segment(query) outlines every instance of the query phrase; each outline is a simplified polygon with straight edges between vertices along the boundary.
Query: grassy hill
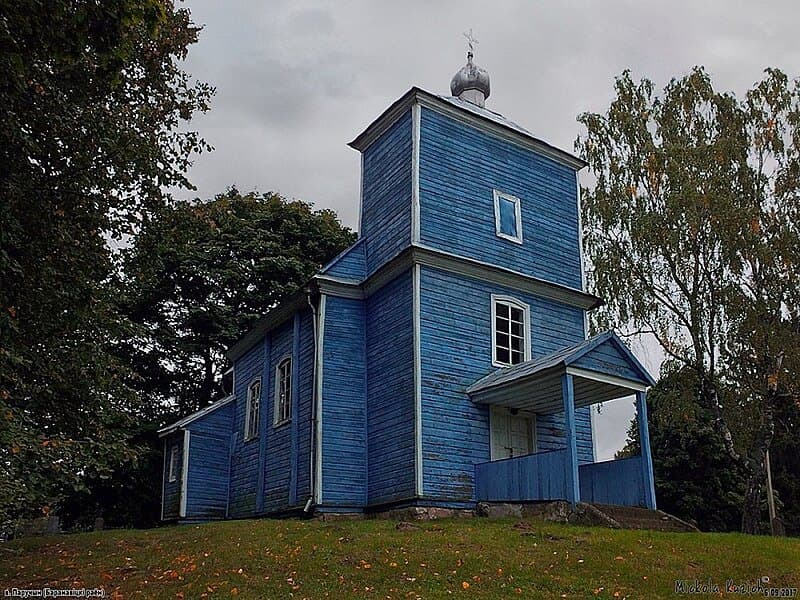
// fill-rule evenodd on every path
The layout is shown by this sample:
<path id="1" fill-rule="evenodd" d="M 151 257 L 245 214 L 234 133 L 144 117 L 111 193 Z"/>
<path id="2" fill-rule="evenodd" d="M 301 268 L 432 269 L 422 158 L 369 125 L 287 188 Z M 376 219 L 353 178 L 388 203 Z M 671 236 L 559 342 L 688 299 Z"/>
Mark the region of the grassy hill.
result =
<path id="1" fill-rule="evenodd" d="M 675 580 L 712 581 L 723 588 L 727 579 L 754 582 L 767 575 L 771 586 L 800 588 L 800 540 L 742 536 L 737 534 L 678 534 L 545 524 L 537 521 L 462 519 L 414 523 L 414 528 L 398 529 L 396 521 L 346 521 L 334 522 L 254 520 L 178 526 L 142 531 L 112 531 L 17 540 L 0 546 L 0 588 L 103 588 L 108 596 L 122 598 L 209 598 L 237 596 L 244 598 L 593 598 L 675 598 Z"/>

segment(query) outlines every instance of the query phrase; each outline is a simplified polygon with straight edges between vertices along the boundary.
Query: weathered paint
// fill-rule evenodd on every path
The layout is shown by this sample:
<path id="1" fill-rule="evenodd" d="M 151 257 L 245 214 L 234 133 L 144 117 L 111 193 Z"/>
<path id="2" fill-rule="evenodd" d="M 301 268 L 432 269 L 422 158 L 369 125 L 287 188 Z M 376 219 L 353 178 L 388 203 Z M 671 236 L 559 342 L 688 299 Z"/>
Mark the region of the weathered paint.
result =
<path id="1" fill-rule="evenodd" d="M 368 448 L 368 504 L 378 504 L 395 501 L 413 496 L 415 491 L 414 402 L 412 312 L 412 276 L 410 270 L 389 283 L 366 300 L 367 408 Z"/>
<path id="2" fill-rule="evenodd" d="M 264 352 L 264 344 L 256 344 L 234 362 L 235 388 L 234 414 L 231 435 L 231 471 L 229 491 L 229 516 L 235 518 L 255 515 L 257 493 L 259 446 L 259 440 L 263 432 L 259 432 L 259 437 L 244 441 L 245 416 L 248 387 L 254 379 L 262 375 Z M 265 409 L 265 387 L 262 380 L 261 393 L 261 410 Z"/>
<path id="3" fill-rule="evenodd" d="M 647 508 L 656 509 L 656 500 L 654 486 L 654 477 L 649 436 L 649 430 L 647 413 L 646 392 L 637 392 L 636 397 L 637 422 L 641 448 L 640 465 L 642 476 L 642 486 L 644 494 L 644 503 Z"/>
<path id="4" fill-rule="evenodd" d="M 165 438 L 165 446 L 166 458 L 162 475 L 163 481 L 163 496 L 162 501 L 163 519 L 168 520 L 177 519 L 179 515 L 181 488 L 183 472 L 182 473 L 183 455 L 183 432 L 179 431 L 170 435 Z M 177 447 L 177 454 L 175 467 L 176 481 L 169 482 L 170 455 L 174 447 Z"/>
<path id="5" fill-rule="evenodd" d="M 582 502 L 589 502 L 630 506 L 646 506 L 642 481 L 641 461 L 640 456 L 631 458 L 581 465 L 579 471 L 581 498 Z"/>
<path id="6" fill-rule="evenodd" d="M 567 463 L 566 471 L 567 475 L 566 499 L 574 506 L 581 501 L 579 481 L 577 446 L 575 422 L 574 389 L 572 376 L 568 374 L 564 374 L 561 378 L 565 420 Z"/>
<path id="7" fill-rule="evenodd" d="M 578 216 L 574 170 L 546 157 L 423 107 L 421 116 L 420 165 L 419 179 L 421 242 L 428 246 L 510 269 L 578 289 L 582 284 L 578 237 Z M 493 190 L 510 194 L 521 199 L 523 245 L 497 237 L 495 228 Z"/>
<path id="8" fill-rule="evenodd" d="M 363 153 L 363 173 L 361 234 L 366 252 L 366 270 L 368 276 L 410 244 L 411 217 L 412 153 L 411 110 L 410 110 Z"/>
<path id="9" fill-rule="evenodd" d="M 473 403 L 466 394 L 466 388 L 484 375 L 495 370 L 492 363 L 491 296 L 497 294 L 515 297 L 530 307 L 531 351 L 534 357 L 548 354 L 572 342 L 581 341 L 583 334 L 582 310 L 429 267 L 422 266 L 420 280 L 420 316 L 423 476 L 426 497 L 450 500 L 471 500 L 474 496 L 474 465 L 490 459 L 488 406 Z M 563 414 L 537 416 L 537 450 L 542 451 L 563 449 L 566 443 Z M 576 414 L 577 439 L 580 461 L 590 462 L 592 458 L 592 436 L 589 408 L 578 410 Z"/>
<path id="10" fill-rule="evenodd" d="M 476 501 L 532 501 L 565 499 L 567 492 L 567 484 L 568 458 L 566 449 L 551 451 L 479 464 L 475 465 Z"/>
<path id="11" fill-rule="evenodd" d="M 348 248 L 330 262 L 321 270 L 321 274 L 331 277 L 347 281 L 362 282 L 366 276 L 366 262 L 364 238 L 361 238 L 353 245 Z"/>
<path id="12" fill-rule="evenodd" d="M 234 404 L 230 403 L 187 425 L 190 434 L 189 443 L 190 447 L 188 465 L 187 500 L 185 518 L 197 520 L 220 519 L 226 517 L 230 468 L 229 454 L 230 436 L 234 410 Z"/>
<path id="13" fill-rule="evenodd" d="M 323 496 L 325 506 L 364 508 L 366 503 L 367 483 L 367 429 L 365 339 L 365 310 L 364 301 L 330 296 L 326 301 L 323 353 L 324 362 L 322 393 L 324 398 L 322 416 L 325 429 L 323 438 L 322 465 Z"/>

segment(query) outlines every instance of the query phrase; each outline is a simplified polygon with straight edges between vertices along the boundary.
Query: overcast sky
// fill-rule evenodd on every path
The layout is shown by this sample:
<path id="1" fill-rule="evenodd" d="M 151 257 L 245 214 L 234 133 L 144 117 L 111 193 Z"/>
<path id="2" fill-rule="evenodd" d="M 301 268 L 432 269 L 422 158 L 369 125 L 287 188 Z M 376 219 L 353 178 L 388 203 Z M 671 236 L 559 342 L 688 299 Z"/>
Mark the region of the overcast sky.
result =
<path id="1" fill-rule="evenodd" d="M 580 130 L 575 117 L 583 111 L 603 112 L 611 100 L 613 78 L 626 68 L 637 78 L 647 76 L 661 88 L 671 77 L 683 75 L 695 65 L 705 65 L 717 88 L 743 94 L 768 66 L 778 67 L 795 77 L 800 69 L 799 4 L 797 0 L 746 2 L 738 0 L 605 1 L 416 1 L 390 2 L 339 0 L 335 2 L 188 0 L 194 22 L 205 27 L 187 59 L 187 70 L 218 88 L 210 112 L 192 123 L 216 150 L 197 159 L 189 175 L 198 190 L 186 196 L 208 198 L 234 184 L 241 190 L 273 191 L 335 210 L 345 225 L 357 226 L 359 155 L 345 145 L 412 85 L 437 93 L 448 93 L 451 76 L 465 63 L 466 41 L 461 33 L 471 28 L 478 40 L 474 61 L 490 72 L 492 91 L 486 107 L 501 113 L 550 143 L 570 151 Z M 599 459 L 609 458 L 622 443 L 632 409 L 629 401 L 608 402 L 597 419 Z M 661 354 L 648 343 L 634 345 L 635 352 L 656 375 Z"/>

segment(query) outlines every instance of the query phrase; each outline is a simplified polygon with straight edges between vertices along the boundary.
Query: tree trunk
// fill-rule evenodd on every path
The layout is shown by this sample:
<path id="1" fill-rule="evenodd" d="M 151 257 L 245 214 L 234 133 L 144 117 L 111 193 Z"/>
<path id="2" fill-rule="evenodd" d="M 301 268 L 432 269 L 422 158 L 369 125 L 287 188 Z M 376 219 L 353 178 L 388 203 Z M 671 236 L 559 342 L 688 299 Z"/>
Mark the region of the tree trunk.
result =
<path id="1" fill-rule="evenodd" d="M 761 499 L 766 477 L 766 455 L 771 445 L 774 432 L 773 410 L 774 402 L 774 392 L 769 394 L 764 404 L 762 420 L 753 443 L 753 447 L 745 463 L 748 473 L 748 478 L 745 493 L 742 520 L 742 532 L 752 534 L 759 533 L 759 526 L 761 522 Z"/>
<path id="2" fill-rule="evenodd" d="M 716 385 L 709 378 L 705 373 L 698 373 L 701 384 L 701 399 L 704 403 L 712 412 L 714 420 L 714 425 L 717 430 L 722 436 L 726 451 L 733 461 L 737 463 L 741 462 L 742 458 L 736 450 L 733 442 L 733 438 L 722 413 L 722 407 L 719 401 Z"/>

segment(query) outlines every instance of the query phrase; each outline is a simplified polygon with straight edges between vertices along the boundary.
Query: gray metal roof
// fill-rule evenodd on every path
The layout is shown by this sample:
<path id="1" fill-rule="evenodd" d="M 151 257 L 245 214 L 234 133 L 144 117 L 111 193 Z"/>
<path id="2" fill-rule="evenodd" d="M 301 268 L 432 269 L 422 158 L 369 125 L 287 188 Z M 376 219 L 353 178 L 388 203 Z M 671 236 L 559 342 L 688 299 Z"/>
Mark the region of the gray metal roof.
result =
<path id="1" fill-rule="evenodd" d="M 636 390 L 654 384 L 654 380 L 621 340 L 611 330 L 550 354 L 509 367 L 501 368 L 480 379 L 468 388 L 467 392 L 476 403 L 493 404 L 542 413 L 562 412 L 563 408 L 561 386 L 561 376 L 569 366 L 593 350 L 604 344 L 613 345 L 623 356 L 638 376 L 634 377 L 622 377 L 599 368 L 592 374 L 593 369 L 582 367 L 577 371 L 584 376 L 574 376 L 574 400 L 576 408 L 630 395 Z"/>
<path id="2" fill-rule="evenodd" d="M 505 127 L 515 130 L 522 134 L 530 137 L 534 137 L 532 133 L 527 130 L 516 123 L 508 119 L 501 114 L 453 96 L 437 95 L 438 98 L 451 104 L 459 108 L 469 111 L 478 116 L 485 118 Z"/>

